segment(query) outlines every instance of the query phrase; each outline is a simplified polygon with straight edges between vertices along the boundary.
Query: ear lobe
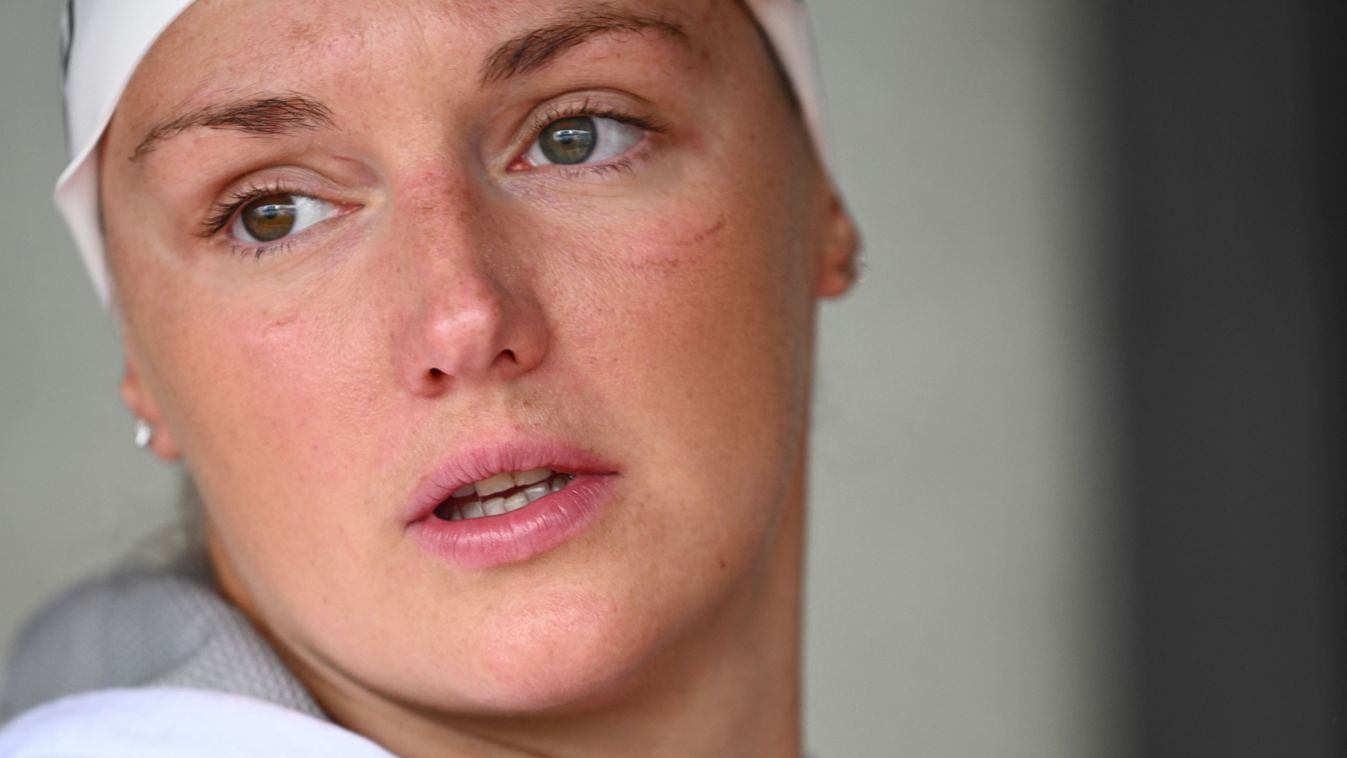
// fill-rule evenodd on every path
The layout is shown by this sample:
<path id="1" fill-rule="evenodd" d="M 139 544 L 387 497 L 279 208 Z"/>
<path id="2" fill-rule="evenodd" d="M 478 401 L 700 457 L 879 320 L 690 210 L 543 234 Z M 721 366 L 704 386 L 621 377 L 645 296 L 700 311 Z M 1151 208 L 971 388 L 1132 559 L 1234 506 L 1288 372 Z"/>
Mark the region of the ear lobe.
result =
<path id="1" fill-rule="evenodd" d="M 165 460 L 176 460 L 180 455 L 180 450 L 171 432 L 167 426 L 149 390 L 145 387 L 137 369 L 128 360 L 123 376 L 120 389 L 123 401 L 136 418 L 149 424 L 153 432 L 148 448 L 157 456 Z"/>
<path id="2" fill-rule="evenodd" d="M 818 283 L 818 296 L 826 298 L 835 298 L 847 293 L 856 281 L 860 243 L 859 233 L 851 216 L 835 192 L 831 192 L 829 202 Z"/>

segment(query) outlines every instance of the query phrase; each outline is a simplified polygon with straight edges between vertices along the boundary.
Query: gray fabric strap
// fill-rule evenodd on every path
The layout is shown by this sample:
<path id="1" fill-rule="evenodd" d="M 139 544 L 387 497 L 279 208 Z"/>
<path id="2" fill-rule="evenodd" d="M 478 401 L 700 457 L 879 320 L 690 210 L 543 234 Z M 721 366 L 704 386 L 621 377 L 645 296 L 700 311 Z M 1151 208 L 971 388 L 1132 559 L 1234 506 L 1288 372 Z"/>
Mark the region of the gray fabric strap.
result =
<path id="1" fill-rule="evenodd" d="M 173 569 L 126 569 L 85 582 L 45 609 L 27 624 L 13 649 L 0 706 L 0 722 L 44 702 L 80 692 L 119 687 L 176 686 L 228 692 L 261 699 L 321 718 L 327 717 L 246 618 L 214 591 L 202 566 L 188 563 Z"/>

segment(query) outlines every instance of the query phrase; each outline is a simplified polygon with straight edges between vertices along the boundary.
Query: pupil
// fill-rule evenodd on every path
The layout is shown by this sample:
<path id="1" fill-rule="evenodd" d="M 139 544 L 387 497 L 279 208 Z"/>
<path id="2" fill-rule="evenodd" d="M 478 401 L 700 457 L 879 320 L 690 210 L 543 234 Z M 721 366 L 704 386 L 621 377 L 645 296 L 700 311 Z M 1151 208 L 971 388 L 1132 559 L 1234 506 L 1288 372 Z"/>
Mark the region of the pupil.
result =
<path id="1" fill-rule="evenodd" d="M 578 117 L 558 120 L 544 129 L 540 143 L 543 152 L 552 163 L 571 165 L 581 163 L 592 155 L 597 143 L 596 132 L 592 118 Z"/>
<path id="2" fill-rule="evenodd" d="M 248 204 L 242 211 L 241 220 L 244 227 L 253 238 L 262 242 L 274 241 L 288 235 L 295 226 L 297 211 L 294 198 L 291 194 L 276 194 L 259 198 Z"/>

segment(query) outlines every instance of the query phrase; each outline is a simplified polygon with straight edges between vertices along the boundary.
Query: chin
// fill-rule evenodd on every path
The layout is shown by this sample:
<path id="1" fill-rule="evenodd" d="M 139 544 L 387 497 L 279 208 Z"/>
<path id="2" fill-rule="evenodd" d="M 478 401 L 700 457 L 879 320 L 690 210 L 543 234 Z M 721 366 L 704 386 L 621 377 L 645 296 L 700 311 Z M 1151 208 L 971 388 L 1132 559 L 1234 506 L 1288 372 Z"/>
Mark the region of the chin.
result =
<path id="1" fill-rule="evenodd" d="M 453 624 L 463 645 L 451 645 L 455 659 L 442 672 L 442 685 L 453 689 L 439 703 L 460 703 L 464 712 L 505 715 L 577 713 L 622 703 L 647 684 L 663 678 L 661 662 L 669 650 L 698 637 L 734 601 L 762 558 L 764 525 L 753 519 L 740 523 L 739 539 L 710 550 L 705 544 L 679 543 L 676 549 L 643 540 L 631 540 L 649 547 L 637 559 L 636 551 L 617 561 L 593 553 L 580 560 L 541 566 L 519 573 L 469 624 Z"/>
<path id="2" fill-rule="evenodd" d="M 446 643 L 454 658 L 450 661 L 423 660 L 423 675 L 429 672 L 431 681 L 424 681 L 418 700 L 423 707 L 477 715 L 501 716 L 556 713 L 582 710 L 620 698 L 635 673 L 656 653 L 661 638 L 639 610 L 590 590 L 554 590 L 506 600 L 459 637 L 458 644 Z"/>

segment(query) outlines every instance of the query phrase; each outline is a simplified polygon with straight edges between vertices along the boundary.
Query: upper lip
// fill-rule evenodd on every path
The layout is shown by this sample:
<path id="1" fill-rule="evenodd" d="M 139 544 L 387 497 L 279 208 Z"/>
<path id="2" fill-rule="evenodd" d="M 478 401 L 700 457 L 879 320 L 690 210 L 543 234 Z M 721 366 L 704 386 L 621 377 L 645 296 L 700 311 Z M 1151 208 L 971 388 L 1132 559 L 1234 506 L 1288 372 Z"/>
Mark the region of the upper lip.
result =
<path id="1" fill-rule="evenodd" d="M 405 517 L 408 524 L 427 519 L 438 506 L 463 486 L 483 480 L 504 472 L 519 472 L 542 468 L 573 474 L 615 474 L 616 469 L 593 453 L 567 443 L 535 439 L 460 448 L 436 464 L 423 474 L 410 497 Z"/>

